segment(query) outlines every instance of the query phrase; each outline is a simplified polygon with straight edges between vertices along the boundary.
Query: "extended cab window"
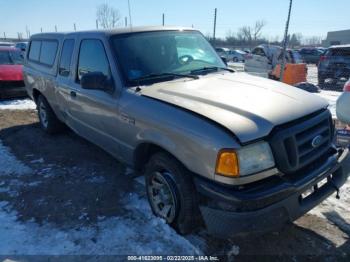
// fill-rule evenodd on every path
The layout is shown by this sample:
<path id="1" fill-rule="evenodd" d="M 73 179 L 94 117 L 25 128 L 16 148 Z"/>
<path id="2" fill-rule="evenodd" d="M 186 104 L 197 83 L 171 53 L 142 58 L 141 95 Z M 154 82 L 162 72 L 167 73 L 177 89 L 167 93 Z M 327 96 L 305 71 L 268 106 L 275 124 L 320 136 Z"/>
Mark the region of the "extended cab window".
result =
<path id="1" fill-rule="evenodd" d="M 41 45 L 41 41 L 32 41 L 30 47 L 29 55 L 29 59 L 35 61 L 39 61 Z"/>
<path id="2" fill-rule="evenodd" d="M 41 63 L 48 66 L 52 66 L 55 60 L 58 46 L 58 42 L 54 40 L 35 40 L 31 42 L 29 54 L 29 60 Z"/>
<path id="3" fill-rule="evenodd" d="M 72 55 L 73 54 L 74 46 L 75 41 L 72 39 L 66 39 L 63 44 L 60 62 L 59 71 L 59 75 L 64 76 L 69 76 L 70 72 L 70 68 Z"/>
<path id="4" fill-rule="evenodd" d="M 83 40 L 81 43 L 79 56 L 78 69 L 77 81 L 79 82 L 84 74 L 91 72 L 99 72 L 103 73 L 106 77 L 110 77 L 110 72 L 109 63 L 105 51 L 103 44 L 100 40 L 88 39 L 90 40 Z"/>
<path id="5" fill-rule="evenodd" d="M 46 65 L 52 66 L 55 60 L 56 55 L 57 51 L 58 43 L 57 41 L 42 41 L 40 56 L 39 62 Z"/>

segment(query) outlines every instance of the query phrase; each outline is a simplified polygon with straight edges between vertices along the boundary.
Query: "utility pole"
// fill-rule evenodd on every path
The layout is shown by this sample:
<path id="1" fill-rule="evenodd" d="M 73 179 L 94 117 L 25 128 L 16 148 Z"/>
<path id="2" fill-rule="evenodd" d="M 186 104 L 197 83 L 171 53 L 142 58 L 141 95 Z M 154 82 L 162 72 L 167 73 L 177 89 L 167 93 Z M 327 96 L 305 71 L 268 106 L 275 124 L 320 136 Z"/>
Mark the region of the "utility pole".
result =
<path id="1" fill-rule="evenodd" d="M 6 41 L 6 33 L 4 31 L 3 36 L 4 34 L 4 38 Z"/>
<path id="2" fill-rule="evenodd" d="M 57 25 L 55 25 L 55 32 L 57 32 Z"/>
<path id="3" fill-rule="evenodd" d="M 215 47 L 216 32 L 216 28 L 217 14 L 217 8 L 215 8 L 214 15 L 214 22 L 213 37 L 213 44 Z"/>
<path id="4" fill-rule="evenodd" d="M 290 20 L 291 11 L 292 7 L 292 4 L 293 0 L 290 0 L 288 15 L 285 30 L 284 41 L 283 45 L 282 56 L 282 63 L 280 69 L 280 79 L 281 83 L 283 81 L 285 66 L 286 61 L 285 58 L 288 41 L 288 32 Z"/>
<path id="5" fill-rule="evenodd" d="M 99 29 L 98 20 L 96 20 L 96 29 Z"/>
<path id="6" fill-rule="evenodd" d="M 29 33 L 28 26 L 26 26 L 26 34 L 28 40 L 29 38 Z"/>
<path id="7" fill-rule="evenodd" d="M 165 14 L 163 12 L 162 17 L 162 24 L 164 27 L 165 23 Z"/>
<path id="8" fill-rule="evenodd" d="M 40 29 L 41 33 L 43 32 L 42 26 Z"/>
<path id="9" fill-rule="evenodd" d="M 131 13 L 130 0 L 128 0 L 128 4 L 129 18 L 129 22 L 131 28 L 132 26 L 132 22 Z"/>
<path id="10" fill-rule="evenodd" d="M 127 17 L 125 17 L 125 27 L 129 26 L 128 25 Z"/>
<path id="11" fill-rule="evenodd" d="M 74 23 L 74 31 L 76 31 L 76 23 Z"/>

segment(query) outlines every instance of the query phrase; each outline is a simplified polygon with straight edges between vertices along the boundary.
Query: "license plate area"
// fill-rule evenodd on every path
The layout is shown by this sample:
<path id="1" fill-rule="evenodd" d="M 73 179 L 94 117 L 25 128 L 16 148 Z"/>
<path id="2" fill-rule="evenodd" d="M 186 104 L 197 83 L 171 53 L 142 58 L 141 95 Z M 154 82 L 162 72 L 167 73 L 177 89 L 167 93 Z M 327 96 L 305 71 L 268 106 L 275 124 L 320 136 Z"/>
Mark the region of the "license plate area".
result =
<path id="1" fill-rule="evenodd" d="M 343 130 L 337 130 L 336 135 L 336 142 L 338 146 L 347 147 L 350 145 L 350 130 L 346 129 L 341 129 Z"/>
<path id="2" fill-rule="evenodd" d="M 303 201 L 310 197 L 324 186 L 328 183 L 329 183 L 332 178 L 332 175 L 329 176 L 320 181 L 316 184 L 310 188 L 309 188 L 303 192 L 300 196 L 300 200 Z"/>

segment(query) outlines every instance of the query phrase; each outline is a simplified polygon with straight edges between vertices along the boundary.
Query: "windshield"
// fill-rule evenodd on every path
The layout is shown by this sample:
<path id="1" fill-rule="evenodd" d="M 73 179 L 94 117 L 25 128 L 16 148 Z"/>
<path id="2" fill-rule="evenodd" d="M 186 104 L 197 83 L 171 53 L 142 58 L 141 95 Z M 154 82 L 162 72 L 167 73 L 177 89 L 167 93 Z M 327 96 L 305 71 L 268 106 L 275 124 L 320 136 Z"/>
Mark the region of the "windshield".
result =
<path id="1" fill-rule="evenodd" d="M 7 51 L 0 51 L 0 64 L 5 65 L 23 64 L 23 57 L 19 51 L 9 51 L 5 50 Z"/>
<path id="2" fill-rule="evenodd" d="M 193 31 L 161 31 L 157 32 L 150 32 L 129 34 L 117 35 L 112 37 L 112 44 L 114 47 L 120 67 L 129 87 L 135 84 L 135 80 L 150 75 L 157 75 L 173 73 L 174 74 L 191 74 L 191 72 L 205 68 L 212 67 L 224 68 L 226 66 L 209 43 L 199 32 Z"/>

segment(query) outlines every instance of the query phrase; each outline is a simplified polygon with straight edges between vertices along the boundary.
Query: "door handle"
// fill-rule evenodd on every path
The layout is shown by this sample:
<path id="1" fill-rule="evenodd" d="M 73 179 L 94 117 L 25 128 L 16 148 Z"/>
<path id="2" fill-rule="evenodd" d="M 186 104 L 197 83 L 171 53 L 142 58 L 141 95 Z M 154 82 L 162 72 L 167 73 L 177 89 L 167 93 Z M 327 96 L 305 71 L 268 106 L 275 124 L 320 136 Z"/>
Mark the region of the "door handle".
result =
<path id="1" fill-rule="evenodd" d="M 70 94 L 71 97 L 75 98 L 77 95 L 78 94 L 74 91 L 71 91 Z"/>

